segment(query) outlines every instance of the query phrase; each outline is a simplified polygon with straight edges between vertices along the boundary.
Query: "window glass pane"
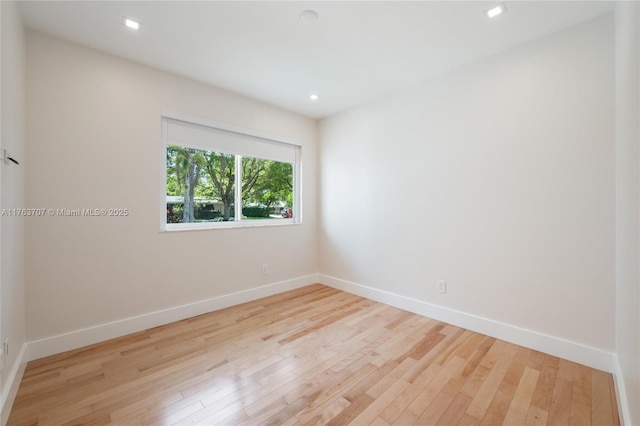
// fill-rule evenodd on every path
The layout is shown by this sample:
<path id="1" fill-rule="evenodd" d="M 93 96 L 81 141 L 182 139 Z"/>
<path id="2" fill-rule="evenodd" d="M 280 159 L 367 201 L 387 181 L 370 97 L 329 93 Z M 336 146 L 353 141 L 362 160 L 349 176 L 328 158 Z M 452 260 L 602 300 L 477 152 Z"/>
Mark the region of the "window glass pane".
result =
<path id="1" fill-rule="evenodd" d="M 200 229 L 267 225 L 276 222 L 292 224 L 301 222 L 298 180 L 300 169 L 301 148 L 297 145 L 230 127 L 192 122 L 188 120 L 163 117 L 163 146 L 166 150 L 166 186 L 162 191 L 166 194 L 161 213 L 163 230 Z"/>
<path id="2" fill-rule="evenodd" d="M 250 157 L 242 157 L 242 220 L 293 218 L 293 164 Z"/>
<path id="3" fill-rule="evenodd" d="M 235 156 L 212 151 L 201 150 L 172 145 L 168 145 L 166 154 L 167 158 L 167 183 L 166 188 L 167 200 L 167 223 L 187 223 L 233 221 L 234 217 L 235 181 Z"/>

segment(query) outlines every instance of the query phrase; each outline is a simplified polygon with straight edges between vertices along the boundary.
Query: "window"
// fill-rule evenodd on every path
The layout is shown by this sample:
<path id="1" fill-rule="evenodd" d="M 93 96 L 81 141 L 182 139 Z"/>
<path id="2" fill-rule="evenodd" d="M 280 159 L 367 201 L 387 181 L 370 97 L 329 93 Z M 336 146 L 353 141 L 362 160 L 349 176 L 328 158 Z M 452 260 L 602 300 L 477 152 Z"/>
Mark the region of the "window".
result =
<path id="1" fill-rule="evenodd" d="M 163 143 L 164 159 L 162 191 L 163 199 L 161 221 L 164 230 L 284 224 L 300 222 L 300 198 L 299 193 L 300 147 L 295 145 L 219 125 L 209 125 L 173 118 L 163 117 Z"/>

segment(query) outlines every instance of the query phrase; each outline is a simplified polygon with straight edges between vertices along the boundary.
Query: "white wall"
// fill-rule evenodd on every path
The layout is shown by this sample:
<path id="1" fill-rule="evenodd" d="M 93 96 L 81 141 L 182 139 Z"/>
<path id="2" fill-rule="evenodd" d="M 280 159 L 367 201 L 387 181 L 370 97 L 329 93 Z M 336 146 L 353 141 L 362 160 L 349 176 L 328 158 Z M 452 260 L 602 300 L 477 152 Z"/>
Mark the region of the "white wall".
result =
<path id="1" fill-rule="evenodd" d="M 24 220 L 20 217 L 2 216 L 0 220 L 1 225 L 0 292 L 0 341 L 9 338 L 9 353 L 2 370 L 0 407 L 10 407 L 15 393 L 15 378 L 21 375 L 20 369 L 24 367 L 22 360 L 23 349 L 25 345 L 25 307 L 23 230 Z M 24 34 L 20 17 L 15 2 L 3 0 L 0 4 L 1 26 L 1 88 L 1 140 L 0 147 L 8 150 L 12 156 L 24 163 Z M 23 204 L 24 188 L 24 164 L 20 166 L 7 165 L 0 161 L 1 198 L 0 203 L 2 209 L 22 208 Z M 0 424 L 4 424 L 9 412 L 3 408 Z"/>
<path id="2" fill-rule="evenodd" d="M 35 208 L 128 208 L 131 216 L 125 218 L 43 217 L 30 219 L 26 226 L 27 296 L 27 335 L 32 341 L 253 288 L 317 273 L 317 251 L 315 122 L 255 101 L 39 33 L 28 31 L 27 36 L 27 192 L 26 205 Z M 304 177 L 304 224 L 291 226 L 161 233 L 159 220 L 161 163 L 162 159 L 160 118 L 164 109 L 244 127 L 299 142 L 302 146 Z M 261 276 L 261 263 L 270 264 L 268 276 Z"/>
<path id="3" fill-rule="evenodd" d="M 640 275 L 639 269 L 640 259 L 640 187 L 640 4 L 636 2 L 618 2 L 616 10 L 616 208 L 616 338 L 618 396 L 628 411 L 624 413 L 626 425 L 640 425 Z"/>
<path id="4" fill-rule="evenodd" d="M 615 289 L 614 266 L 614 60 L 613 17 L 608 15 L 466 67 L 384 99 L 321 121 L 320 128 L 320 272 L 326 276 L 392 293 L 538 333 L 610 353 L 614 348 Z M 448 281 L 447 294 L 435 292 L 438 278 Z"/>

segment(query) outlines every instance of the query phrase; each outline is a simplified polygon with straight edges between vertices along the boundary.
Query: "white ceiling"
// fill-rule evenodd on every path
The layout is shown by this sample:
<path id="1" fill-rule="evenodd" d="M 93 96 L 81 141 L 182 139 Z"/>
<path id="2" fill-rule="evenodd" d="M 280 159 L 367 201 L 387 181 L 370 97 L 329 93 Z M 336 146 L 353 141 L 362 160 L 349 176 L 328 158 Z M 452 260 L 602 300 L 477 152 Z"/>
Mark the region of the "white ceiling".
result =
<path id="1" fill-rule="evenodd" d="M 327 1 L 323 2 L 273 1 L 244 2 L 238 1 L 22 1 L 20 6 L 26 26 L 260 100 L 309 117 L 318 118 L 333 114 L 463 65 L 503 51 L 613 10 L 614 2 L 586 1 L 506 1 L 508 12 L 493 21 L 484 16 L 485 10 L 497 3 L 492 1 L 455 2 L 451 1 Z M 122 24 L 124 15 L 141 21 L 143 28 L 139 34 L 127 29 Z M 316 10 L 320 19 L 314 24 L 303 23 L 298 17 L 304 9 Z M 318 93 L 321 99 L 314 102 L 308 99 L 309 93 Z"/>

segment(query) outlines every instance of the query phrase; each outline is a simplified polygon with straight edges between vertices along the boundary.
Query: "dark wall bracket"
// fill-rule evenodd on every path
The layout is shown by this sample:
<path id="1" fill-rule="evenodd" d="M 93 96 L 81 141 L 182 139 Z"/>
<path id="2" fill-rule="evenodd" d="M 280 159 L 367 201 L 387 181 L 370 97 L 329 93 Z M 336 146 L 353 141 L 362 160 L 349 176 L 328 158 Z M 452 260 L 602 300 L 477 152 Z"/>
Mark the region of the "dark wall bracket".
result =
<path id="1" fill-rule="evenodd" d="M 6 149 L 3 149 L 2 152 L 2 158 L 4 159 L 4 163 L 6 164 L 10 164 L 12 163 L 16 165 L 20 165 L 19 161 L 10 156 Z"/>

